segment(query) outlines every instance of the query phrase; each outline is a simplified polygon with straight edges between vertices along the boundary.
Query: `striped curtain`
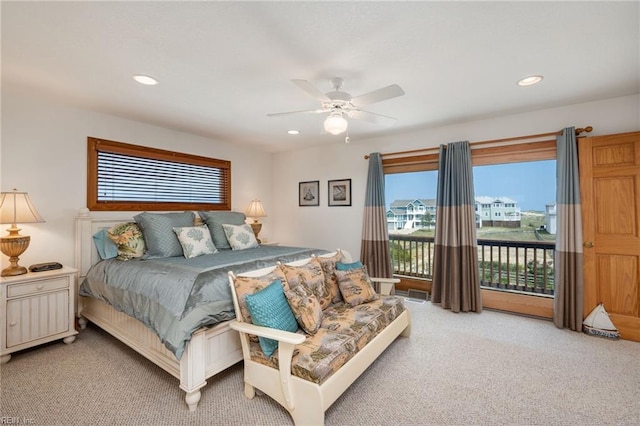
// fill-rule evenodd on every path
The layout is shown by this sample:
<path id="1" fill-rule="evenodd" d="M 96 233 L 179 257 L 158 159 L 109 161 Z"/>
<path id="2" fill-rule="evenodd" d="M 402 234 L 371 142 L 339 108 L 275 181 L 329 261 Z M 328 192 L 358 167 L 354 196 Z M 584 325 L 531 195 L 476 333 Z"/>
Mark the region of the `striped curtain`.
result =
<path id="1" fill-rule="evenodd" d="M 577 144 L 574 127 L 566 128 L 557 138 L 557 228 L 555 254 L 555 286 L 554 309 L 554 322 L 557 327 L 578 331 L 582 330 L 583 312 L 583 278 L 582 223 L 578 165 Z"/>
<path id="2" fill-rule="evenodd" d="M 452 143 L 440 147 L 439 158 L 434 261 L 434 269 L 432 287 L 432 302 L 441 304 L 441 308 L 450 309 L 454 312 L 481 312 L 482 308 L 478 264 L 473 178 L 470 146 L 468 141 Z"/>
<path id="3" fill-rule="evenodd" d="M 380 153 L 370 153 L 364 212 L 361 251 L 361 257 L 363 264 L 367 266 L 368 271 L 371 276 L 386 278 L 393 278 L 393 273 L 389 245 L 388 231 L 386 222 L 384 177 Z"/>

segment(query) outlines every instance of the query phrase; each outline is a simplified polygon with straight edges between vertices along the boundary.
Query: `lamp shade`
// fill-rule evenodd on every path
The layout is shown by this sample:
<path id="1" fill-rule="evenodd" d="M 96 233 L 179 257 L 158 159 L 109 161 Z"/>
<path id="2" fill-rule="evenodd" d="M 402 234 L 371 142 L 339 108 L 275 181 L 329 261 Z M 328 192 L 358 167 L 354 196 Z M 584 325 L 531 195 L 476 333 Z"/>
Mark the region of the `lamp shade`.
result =
<path id="1" fill-rule="evenodd" d="M 245 215 L 248 217 L 252 218 L 265 217 L 267 216 L 262 204 L 263 203 L 259 200 L 252 200 L 249 206 L 245 211 Z"/>
<path id="2" fill-rule="evenodd" d="M 19 234 L 20 229 L 17 226 L 18 223 L 36 223 L 44 221 L 31 202 L 27 193 L 19 192 L 15 189 L 11 192 L 4 192 L 0 193 L 0 223 L 5 224 L 12 224 L 7 230 L 10 234 L 0 237 L 0 251 L 4 254 L 9 257 L 10 266 L 2 270 L 0 274 L 3 277 L 21 275 L 27 273 L 27 269 L 18 264 L 19 256 L 26 251 L 30 243 L 30 237 Z"/>
<path id="3" fill-rule="evenodd" d="M 324 128 L 327 132 L 332 134 L 337 135 L 346 131 L 348 126 L 347 120 L 343 117 L 341 112 L 332 112 L 327 118 L 324 122 Z"/>
<path id="4" fill-rule="evenodd" d="M 31 201 L 27 193 L 15 190 L 11 192 L 4 192 L 0 193 L 0 223 L 16 225 L 18 223 L 36 223 L 45 222 L 41 215 L 37 211 Z"/>

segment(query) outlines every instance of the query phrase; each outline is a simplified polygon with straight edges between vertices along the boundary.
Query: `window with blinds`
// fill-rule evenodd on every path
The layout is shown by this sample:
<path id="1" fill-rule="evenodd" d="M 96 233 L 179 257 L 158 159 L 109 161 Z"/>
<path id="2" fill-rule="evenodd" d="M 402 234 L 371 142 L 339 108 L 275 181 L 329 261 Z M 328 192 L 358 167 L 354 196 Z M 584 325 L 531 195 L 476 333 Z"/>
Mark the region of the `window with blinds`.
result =
<path id="1" fill-rule="evenodd" d="M 221 160 L 92 138 L 88 138 L 88 206 L 90 210 L 214 210 L 230 210 L 230 161 Z"/>

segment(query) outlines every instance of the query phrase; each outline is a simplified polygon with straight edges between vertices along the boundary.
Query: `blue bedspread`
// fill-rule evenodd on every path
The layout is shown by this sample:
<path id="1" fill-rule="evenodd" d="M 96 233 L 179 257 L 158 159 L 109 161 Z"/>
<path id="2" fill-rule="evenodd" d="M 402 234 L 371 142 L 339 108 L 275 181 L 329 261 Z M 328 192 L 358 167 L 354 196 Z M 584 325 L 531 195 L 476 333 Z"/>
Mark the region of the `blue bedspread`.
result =
<path id="1" fill-rule="evenodd" d="M 123 261 L 112 259 L 99 262 L 92 267 L 80 287 L 80 295 L 97 298 L 110 304 L 116 309 L 136 318 L 156 333 L 167 348 L 180 359 L 193 332 L 203 326 L 210 326 L 235 317 L 228 278 L 228 272 L 240 273 L 275 265 L 279 260 L 283 263 L 307 258 L 314 254 L 326 254 L 327 250 L 280 246 L 261 246 L 257 248 L 238 251 L 223 250 L 211 255 L 205 255 L 190 259 L 176 257 L 159 259 Z"/>

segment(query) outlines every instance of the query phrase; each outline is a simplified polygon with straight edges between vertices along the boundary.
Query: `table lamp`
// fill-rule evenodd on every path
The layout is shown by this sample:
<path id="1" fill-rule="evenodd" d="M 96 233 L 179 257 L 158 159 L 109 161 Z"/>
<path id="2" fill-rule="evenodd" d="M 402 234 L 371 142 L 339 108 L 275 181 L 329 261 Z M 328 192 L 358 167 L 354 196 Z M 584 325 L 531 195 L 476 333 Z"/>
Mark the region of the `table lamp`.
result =
<path id="1" fill-rule="evenodd" d="M 44 221 L 33 205 L 26 192 L 18 192 L 15 188 L 12 192 L 4 192 L 0 193 L 0 224 L 12 224 L 7 230 L 9 235 L 0 238 L 0 250 L 4 254 L 9 257 L 10 266 L 2 270 L 1 276 L 15 276 L 27 273 L 27 268 L 18 265 L 19 256 L 25 252 L 29 245 L 31 237 L 18 234 L 21 229 L 17 227 L 17 223 L 40 223 Z"/>
<path id="2" fill-rule="evenodd" d="M 262 224 L 258 222 L 258 218 L 267 216 L 260 200 L 252 200 L 250 205 L 245 211 L 245 215 L 250 218 L 253 218 L 254 222 L 250 224 L 251 226 L 257 241 L 260 245 L 261 241 L 258 237 L 260 230 L 261 232 Z"/>

